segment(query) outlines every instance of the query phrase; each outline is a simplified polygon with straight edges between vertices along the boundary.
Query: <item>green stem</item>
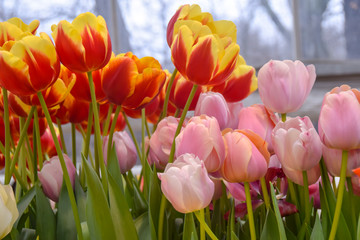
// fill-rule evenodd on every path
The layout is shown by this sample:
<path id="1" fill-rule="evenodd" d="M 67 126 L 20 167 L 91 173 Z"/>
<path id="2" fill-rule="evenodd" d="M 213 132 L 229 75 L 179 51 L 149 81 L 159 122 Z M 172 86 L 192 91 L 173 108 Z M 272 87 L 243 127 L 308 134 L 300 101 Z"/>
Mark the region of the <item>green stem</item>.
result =
<path id="1" fill-rule="evenodd" d="M 143 169 L 145 169 L 146 154 L 145 145 L 145 126 L 146 121 L 145 108 L 142 108 L 141 111 L 142 128 L 141 129 L 141 157 L 141 161 Z M 144 184 L 146 184 L 145 182 L 144 180 Z"/>
<path id="2" fill-rule="evenodd" d="M 5 153 L 5 148 L 1 141 L 0 142 L 0 149 L 1 153 L 5 154 L 3 153 Z"/>
<path id="3" fill-rule="evenodd" d="M 56 118 L 56 120 L 60 136 L 61 143 L 63 152 L 66 154 L 67 154 L 67 150 L 64 138 L 64 136 L 60 120 L 59 118 Z"/>
<path id="4" fill-rule="evenodd" d="M 149 122 L 145 121 L 146 132 L 149 138 L 151 138 L 151 134 L 149 128 L 148 123 Z"/>
<path id="5" fill-rule="evenodd" d="M 36 111 L 34 111 L 34 120 L 35 130 L 37 146 L 36 145 L 38 154 L 39 169 L 41 170 L 43 166 L 43 156 L 41 146 L 41 140 L 39 124 L 38 112 Z M 34 150 L 35 152 L 35 149 Z"/>
<path id="6" fill-rule="evenodd" d="M 72 144 L 72 158 L 74 166 L 76 167 L 76 161 L 77 163 L 76 155 L 77 157 L 76 152 L 76 137 L 75 124 L 73 123 L 71 123 L 71 128 Z"/>
<path id="7" fill-rule="evenodd" d="M 293 202 L 293 204 L 294 202 L 296 206 L 299 210 L 299 204 L 297 196 L 295 190 L 293 182 L 288 178 L 287 177 L 288 185 L 288 189 L 290 192 L 290 198 Z M 297 228 L 298 229 L 302 228 L 301 227 L 301 224 L 299 214 L 294 213 L 296 214 L 295 216 L 295 220 Z"/>
<path id="8" fill-rule="evenodd" d="M 51 118 L 47 107 L 45 101 L 41 92 L 38 92 L 37 95 L 39 99 L 41 105 L 49 126 L 54 142 L 57 153 L 59 158 L 63 173 L 63 176 L 68 193 L 73 213 L 77 231 L 79 240 L 83 240 L 82 230 L 77 207 L 73 189 L 72 186 L 69 175 L 60 145 L 60 144 L 56 135 L 55 129 L 51 120 Z"/>
<path id="9" fill-rule="evenodd" d="M 10 183 L 11 175 L 10 166 L 11 162 L 10 155 L 10 143 L 11 139 L 10 130 L 9 113 L 9 109 L 8 100 L 7 90 L 3 87 L 2 89 L 3 99 L 4 117 L 3 115 L 5 130 L 5 152 L 2 153 L 5 155 L 5 185 Z"/>
<path id="10" fill-rule="evenodd" d="M 349 194 L 349 206 L 356 206 L 357 202 L 356 204 L 353 191 L 353 186 L 352 184 L 351 177 L 346 177 L 347 186 Z M 352 226 L 354 230 L 357 229 L 356 222 L 357 224 L 355 213 L 355 211 L 351 211 Z"/>
<path id="11" fill-rule="evenodd" d="M 174 139 L 172 143 L 171 151 L 169 157 L 169 163 L 171 163 L 174 161 L 175 149 L 175 140 L 178 134 L 179 134 L 186 116 L 187 112 L 194 97 L 197 89 L 198 87 L 198 85 L 194 84 L 192 89 L 187 100 L 186 104 L 184 108 L 180 119 L 175 133 Z"/>
<path id="12" fill-rule="evenodd" d="M 281 116 L 282 122 L 285 122 L 286 120 L 286 113 L 282 113 Z"/>
<path id="13" fill-rule="evenodd" d="M 177 73 L 177 69 L 175 68 L 172 74 L 168 84 L 165 96 L 163 107 L 162 113 L 158 121 L 159 122 L 164 118 L 165 118 L 167 114 L 167 110 L 169 98 L 171 91 L 172 86 L 176 75 Z"/>
<path id="14" fill-rule="evenodd" d="M 108 184 L 107 186 L 108 181 L 107 172 L 105 166 L 103 155 L 102 146 L 101 134 L 100 127 L 98 111 L 95 93 L 95 89 L 92 75 L 92 71 L 87 73 L 88 77 L 90 90 L 94 117 L 94 121 L 95 139 L 97 148 L 97 152 L 99 157 L 98 159 L 100 163 L 101 175 L 102 184 L 105 192 L 107 195 L 108 189 Z M 98 158 L 95 158 L 95 162 L 96 160 Z"/>
<path id="15" fill-rule="evenodd" d="M 86 159 L 88 158 L 89 154 L 89 149 L 91 134 L 92 130 L 93 118 L 93 108 L 91 104 L 89 106 L 88 120 L 87 123 L 87 130 L 85 139 L 84 144 L 84 155 Z M 82 130 L 82 127 L 81 128 Z"/>
<path id="16" fill-rule="evenodd" d="M 253 213 L 252 204 L 250 192 L 250 187 L 248 182 L 244 182 L 245 192 L 246 198 L 246 202 L 248 214 L 250 230 L 251 239 L 254 240 L 256 240 L 256 237 L 255 226 Z"/>
<path id="17" fill-rule="evenodd" d="M 107 156 L 110 156 L 110 152 L 113 144 L 112 145 L 113 135 L 115 130 L 116 124 L 116 119 L 117 119 L 121 109 L 121 108 L 120 104 L 119 107 L 118 105 L 115 111 L 114 118 L 111 125 L 109 134 L 108 139 Z"/>
<path id="18" fill-rule="evenodd" d="M 37 107 L 33 106 L 32 107 L 29 113 L 23 128 L 21 131 L 18 143 L 13 156 L 13 160 L 11 163 L 9 174 L 11 175 L 9 176 L 10 178 L 13 173 L 15 168 L 16 163 L 17 164 L 20 151 L 21 148 L 26 136 L 27 136 L 27 130 L 33 115 L 36 108 Z M 7 180 L 10 181 L 10 179 Z"/>
<path id="19" fill-rule="evenodd" d="M 125 113 L 125 112 L 122 111 L 122 113 L 124 117 L 127 127 L 130 133 L 136 148 L 137 153 L 140 159 L 141 159 L 141 154 L 139 146 L 136 138 L 130 123 Z"/>
<path id="20" fill-rule="evenodd" d="M 200 224 L 200 238 L 201 240 L 205 240 L 205 233 L 204 224 Z M 199 216 L 205 223 L 205 220 L 204 209 L 200 209 L 202 210 L 199 210 L 200 216 Z"/>
<path id="21" fill-rule="evenodd" d="M 267 210 L 270 209 L 270 200 L 265 179 L 264 177 L 261 177 L 260 180 L 262 191 L 263 196 L 265 204 Z"/>
<path id="22" fill-rule="evenodd" d="M 341 171 L 340 175 L 340 179 L 336 204 L 334 218 L 333 217 L 333 222 L 330 233 L 329 240 L 331 240 L 335 239 L 337 229 L 341 212 L 341 210 L 343 198 L 345 187 L 346 174 L 347 166 L 348 155 L 348 151 L 343 150 L 342 155 Z"/>
<path id="23" fill-rule="evenodd" d="M 311 211 L 310 206 L 309 197 L 308 180 L 307 171 L 303 171 L 302 173 L 303 179 L 303 190 L 304 198 L 305 204 L 304 202 L 305 210 L 305 222 L 308 226 L 310 223 Z"/>
<path id="24" fill-rule="evenodd" d="M 174 116 L 176 119 L 179 115 L 181 111 L 181 109 L 180 108 L 176 108 L 174 115 Z"/>
<path id="25" fill-rule="evenodd" d="M 164 216 L 166 214 L 164 214 L 167 203 L 167 200 L 164 194 L 162 194 L 161 202 L 160 205 L 159 216 L 158 233 L 158 240 L 162 240 L 163 238 L 163 232 Z"/>
<path id="26" fill-rule="evenodd" d="M 84 154 L 86 150 L 87 151 L 87 153 L 86 160 L 89 156 L 89 158 L 91 162 L 92 167 L 95 169 L 95 166 L 91 151 L 90 152 L 85 148 L 89 148 L 89 139 L 87 143 L 87 137 L 88 137 L 87 133 L 85 133 L 83 128 L 81 124 L 77 124 L 77 126 L 82 136 L 84 141 L 83 141 L 84 143 L 82 151 Z M 85 154 L 84 155 L 85 157 Z"/>
<path id="27" fill-rule="evenodd" d="M 199 211 L 197 211 L 195 212 L 194 213 L 196 217 L 200 223 L 204 228 L 206 232 L 212 240 L 218 240 L 218 239 L 215 234 L 214 234 L 210 228 L 206 223 L 203 217 L 202 219 Z"/>
<path id="28" fill-rule="evenodd" d="M 110 122 L 113 109 L 113 104 L 110 104 L 107 116 L 105 122 L 103 126 L 103 136 L 106 136 L 108 134 L 108 130 Z M 116 119 L 115 116 L 113 122 L 115 121 L 116 123 Z"/>

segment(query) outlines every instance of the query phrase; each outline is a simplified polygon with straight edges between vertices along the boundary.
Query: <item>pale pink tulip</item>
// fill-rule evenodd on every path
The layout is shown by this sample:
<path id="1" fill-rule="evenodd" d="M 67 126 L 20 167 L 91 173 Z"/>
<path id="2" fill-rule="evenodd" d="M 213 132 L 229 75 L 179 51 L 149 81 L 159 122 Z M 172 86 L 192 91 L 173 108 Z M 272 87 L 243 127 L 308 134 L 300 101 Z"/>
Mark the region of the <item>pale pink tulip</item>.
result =
<path id="1" fill-rule="evenodd" d="M 118 160 L 120 171 L 123 174 L 130 170 L 136 163 L 137 159 L 137 155 L 136 148 L 132 140 L 126 131 L 122 131 L 118 132 L 114 132 L 113 137 L 112 144 L 113 142 L 113 147 L 115 148 L 116 156 Z M 105 163 L 107 164 L 107 158 L 108 140 L 108 136 L 105 136 L 103 142 L 103 154 Z"/>
<path id="2" fill-rule="evenodd" d="M 207 169 L 209 173 L 215 172 L 219 170 L 224 160 L 225 156 L 225 147 L 221 132 L 217 120 L 213 117 L 209 117 L 205 115 L 197 116 L 191 118 L 187 124 L 176 138 L 176 157 L 186 153 L 191 153 L 203 160 Z"/>
<path id="3" fill-rule="evenodd" d="M 272 131 L 276 124 L 279 120 L 277 116 L 271 111 L 267 109 L 264 105 L 260 104 L 255 104 L 251 106 L 244 108 L 240 111 L 239 116 L 238 129 L 249 129 L 256 133 L 268 143 L 268 148 L 269 152 L 273 153 L 273 148 L 271 139 Z"/>
<path id="4" fill-rule="evenodd" d="M 230 113 L 230 117 L 228 122 L 226 128 L 237 129 L 239 120 L 239 114 L 241 110 L 243 107 L 243 103 L 241 102 L 227 102 Z"/>
<path id="5" fill-rule="evenodd" d="M 219 123 L 220 129 L 222 129 L 226 128 L 226 126 L 230 118 L 230 112 L 226 101 L 222 94 L 214 92 L 208 92 L 204 93 L 201 93 L 196 106 L 194 114 L 195 116 L 199 116 L 203 114 L 206 115 L 210 117 L 215 117 Z"/>
<path id="6" fill-rule="evenodd" d="M 152 135 L 149 141 L 149 145 L 150 149 L 149 150 L 148 161 L 150 165 L 155 164 L 156 168 L 163 171 L 168 162 L 172 144 L 173 140 L 174 140 L 175 132 L 179 122 L 179 120 L 171 116 L 170 116 L 161 120 L 158 125 L 155 131 Z"/>
<path id="7" fill-rule="evenodd" d="M 318 125 L 320 138 L 325 145 L 330 148 L 334 148 L 346 150 L 356 149 L 360 148 L 360 92 L 356 89 L 352 89 L 347 85 L 342 85 L 341 87 L 337 87 L 328 92 L 324 97 L 320 113 Z"/>
<path id="8" fill-rule="evenodd" d="M 286 60 L 282 61 L 275 60 L 271 60 L 263 66 L 259 71 L 258 76 L 258 90 L 263 103 L 269 109 L 275 112 L 282 113 L 288 113 L 297 111 L 303 104 L 310 92 L 314 84 L 316 78 L 315 67 L 311 65 L 306 66 L 301 62 L 297 60 L 295 61 Z"/>
<path id="9" fill-rule="evenodd" d="M 284 122 L 278 122 L 272 133 L 272 143 L 276 154 L 283 167 L 298 171 L 306 171 L 311 169 L 320 162 L 322 154 L 322 144 L 318 135 L 310 119 L 307 117 L 302 118 L 298 117 L 294 118 L 291 118 Z"/>
<path id="10" fill-rule="evenodd" d="M 173 163 L 169 163 L 166 167 L 164 173 L 159 173 L 158 175 L 161 181 L 161 189 L 165 196 L 172 204 L 176 210 L 182 213 L 187 213 L 196 211 L 207 207 L 210 203 L 214 194 L 214 183 L 209 177 L 203 162 L 199 158 L 192 154 L 183 154 L 176 159 Z"/>
<path id="11" fill-rule="evenodd" d="M 329 173 L 334 176 L 340 176 L 342 157 L 342 150 L 340 149 L 335 149 L 329 148 L 324 145 L 323 146 L 323 158 Z M 348 154 L 347 167 L 346 176 L 350 178 L 353 174 L 352 170 L 357 168 L 360 167 L 360 149 L 353 149 L 355 150 L 350 150 Z"/>
<path id="12" fill-rule="evenodd" d="M 258 180 L 266 174 L 268 166 L 270 155 L 267 149 L 267 143 L 260 136 L 249 130 L 233 130 L 227 129 L 223 131 L 223 135 L 227 150 L 226 157 L 220 171 L 224 179 L 229 182 L 251 182 Z"/>
<path id="13" fill-rule="evenodd" d="M 303 186 L 303 171 L 286 168 L 285 166 L 282 166 L 283 171 L 285 174 L 287 178 L 288 178 L 295 183 Z M 312 168 L 306 171 L 307 173 L 308 181 L 308 185 L 315 184 L 313 183 L 317 182 L 321 174 L 319 163 Z"/>
<path id="14" fill-rule="evenodd" d="M 61 166 L 60 161 L 58 156 L 54 156 L 44 163 L 43 167 L 39 173 L 38 171 L 38 176 L 45 194 L 48 198 L 56 202 L 58 201 L 61 189 L 63 182 L 63 172 Z M 73 189 L 75 183 L 76 169 L 71 160 L 67 155 L 63 154 L 65 162 L 70 179 Z"/>

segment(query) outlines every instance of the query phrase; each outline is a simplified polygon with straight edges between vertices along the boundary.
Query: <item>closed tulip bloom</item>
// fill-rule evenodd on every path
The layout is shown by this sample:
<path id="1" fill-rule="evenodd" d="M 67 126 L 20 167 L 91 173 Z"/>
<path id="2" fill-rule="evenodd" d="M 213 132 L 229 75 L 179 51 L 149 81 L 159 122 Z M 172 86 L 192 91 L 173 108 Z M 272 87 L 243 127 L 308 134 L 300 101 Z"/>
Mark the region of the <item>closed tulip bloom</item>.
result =
<path id="1" fill-rule="evenodd" d="M 268 166 L 270 155 L 267 149 L 267 143 L 260 136 L 249 130 L 238 130 L 224 129 L 223 134 L 226 147 L 226 157 L 220 171 L 224 179 L 229 182 L 252 182 L 258 180 L 266 174 Z"/>
<path id="2" fill-rule="evenodd" d="M 341 169 L 342 155 L 342 151 L 341 149 L 337 149 L 329 148 L 324 145 L 323 146 L 323 158 L 326 165 L 328 171 L 331 175 L 339 177 L 340 175 Z M 352 174 L 352 170 L 357 168 L 360 167 L 360 149 L 354 149 L 349 151 L 348 155 L 347 166 L 346 176 L 351 178 Z"/>
<path id="3" fill-rule="evenodd" d="M 109 34 L 106 23 L 102 16 L 97 17 L 93 14 L 88 12 L 79 15 L 70 23 L 64 19 L 57 24 L 52 26 L 52 34 L 56 46 L 56 50 L 62 62 L 66 67 L 75 72 L 85 72 L 94 71 L 102 68 L 109 62 L 112 52 L 111 40 Z"/>
<path id="4" fill-rule="evenodd" d="M 25 37 L 20 40 L 15 42 L 10 51 L 0 50 L 0 64 L 2 69 L 0 73 L 0 85 L 2 86 L 16 95 L 25 96 L 31 95 L 44 90 L 53 84 L 54 84 L 58 77 L 60 70 L 60 62 L 54 46 L 48 36 L 42 35 L 42 37 L 34 36 L 29 36 Z"/>
<path id="5" fill-rule="evenodd" d="M 298 117 L 289 119 L 285 122 L 279 121 L 273 130 L 272 135 L 272 141 L 275 153 L 278 157 L 282 165 L 289 169 L 300 171 L 306 171 L 311 169 L 319 163 L 322 155 L 322 144 L 318 135 L 310 119 L 307 116 L 303 118 Z"/>
<path id="6" fill-rule="evenodd" d="M 303 182 L 303 172 L 304 171 L 287 168 L 284 166 L 282 166 L 282 169 L 287 178 L 288 178 L 295 183 L 302 186 L 304 185 Z M 321 174 L 319 163 L 312 168 L 306 171 L 307 172 L 308 182 L 308 186 L 317 182 Z"/>
<path id="7" fill-rule="evenodd" d="M 176 144 L 176 149 L 175 156 L 178 157 L 183 154 L 187 153 L 191 153 L 200 158 L 204 163 L 209 173 L 215 172 L 219 170 L 224 160 L 225 156 L 225 146 L 222 137 L 219 125 L 216 118 L 204 115 L 198 116 L 192 117 L 176 138 L 175 140 Z"/>
<path id="8" fill-rule="evenodd" d="M 209 177 L 203 162 L 197 157 L 192 154 L 185 154 L 178 157 L 173 163 L 169 163 L 166 167 L 164 173 L 159 173 L 158 175 L 161 181 L 161 189 L 165 196 L 171 203 L 176 210 L 182 213 L 190 213 L 207 207 L 210 203 L 214 194 L 214 184 Z"/>
<path id="9" fill-rule="evenodd" d="M 63 182 L 63 172 L 61 166 L 60 161 L 58 156 L 55 156 L 49 159 L 51 160 L 45 162 L 43 167 L 39 173 L 38 171 L 38 176 L 45 194 L 48 198 L 56 202 L 58 201 L 61 189 Z M 74 187 L 75 181 L 76 169 L 71 160 L 67 155 L 63 154 L 65 162 L 70 179 L 73 189 Z"/>
<path id="10" fill-rule="evenodd" d="M 156 168 L 160 170 L 166 169 L 165 168 L 168 163 L 172 144 L 174 138 L 176 129 L 180 120 L 170 116 L 166 117 L 160 121 L 155 131 L 152 135 L 149 141 L 149 147 L 150 147 L 149 151 L 148 160 L 150 165 L 155 164 Z"/>
<path id="11" fill-rule="evenodd" d="M 239 114 L 241 110 L 243 107 L 243 103 L 241 102 L 227 102 L 230 113 L 230 117 L 226 127 L 229 128 L 233 129 L 237 129 L 238 128 L 239 118 Z"/>
<path id="12" fill-rule="evenodd" d="M 137 156 L 136 148 L 133 142 L 125 130 L 120 132 L 114 132 L 113 139 L 113 146 L 115 149 L 117 159 L 119 164 L 120 170 L 122 174 L 126 173 L 128 171 L 136 164 Z M 108 140 L 108 136 L 104 136 L 103 146 L 103 150 L 104 160 L 106 164 L 107 162 L 107 158 Z"/>
<path id="13" fill-rule="evenodd" d="M 267 109 L 264 105 L 260 104 L 255 104 L 246 108 L 242 108 L 239 114 L 239 119 L 237 129 L 249 129 L 256 133 L 268 143 L 268 148 L 269 152 L 274 152 L 271 138 L 273 129 L 278 121 L 278 119 L 272 111 Z"/>
<path id="14" fill-rule="evenodd" d="M 320 138 L 325 145 L 330 148 L 335 148 L 345 150 L 357 149 L 360 148 L 360 92 L 356 89 L 351 89 L 351 87 L 347 85 L 342 85 L 341 87 L 337 87 L 325 94 L 320 112 L 318 125 Z"/>
<path id="15" fill-rule="evenodd" d="M 208 92 L 204 93 L 201 93 L 195 109 L 194 115 L 199 116 L 203 114 L 208 116 L 210 117 L 214 117 L 218 120 L 219 126 L 221 130 L 225 128 L 226 128 L 228 122 L 230 117 L 230 113 L 227 102 L 226 101 L 222 95 L 223 94 L 212 92 Z"/>
<path id="16" fill-rule="evenodd" d="M 2 47 L 6 42 L 19 40 L 23 37 L 30 34 L 35 34 L 40 22 L 38 20 L 34 20 L 28 25 L 23 22 L 20 18 L 14 17 L 15 18 L 11 18 L 4 22 L 0 22 L 0 47 Z"/>
<path id="17" fill-rule="evenodd" d="M 31 34 L 35 34 L 37 29 L 38 29 L 40 23 L 39 20 L 34 20 L 28 25 L 24 23 L 21 19 L 17 17 L 15 17 L 8 19 L 6 22 L 10 23 L 16 26 L 22 30 L 24 32 L 30 32 Z"/>
<path id="18" fill-rule="evenodd" d="M 11 230 L 13 226 L 19 215 L 19 213 L 17 207 L 16 201 L 12 187 L 9 185 L 4 185 L 0 184 L 0 217 L 1 215 L 0 222 L 0 239 L 3 239 Z"/>
<path id="19" fill-rule="evenodd" d="M 297 60 L 293 62 L 289 60 L 280 61 L 276 60 L 271 60 L 260 69 L 258 75 L 258 87 L 260 96 L 265 106 L 274 112 L 283 113 L 288 113 L 297 111 L 303 104 L 310 92 L 314 84 L 316 78 L 315 67 L 311 65 L 306 66 L 301 62 Z"/>

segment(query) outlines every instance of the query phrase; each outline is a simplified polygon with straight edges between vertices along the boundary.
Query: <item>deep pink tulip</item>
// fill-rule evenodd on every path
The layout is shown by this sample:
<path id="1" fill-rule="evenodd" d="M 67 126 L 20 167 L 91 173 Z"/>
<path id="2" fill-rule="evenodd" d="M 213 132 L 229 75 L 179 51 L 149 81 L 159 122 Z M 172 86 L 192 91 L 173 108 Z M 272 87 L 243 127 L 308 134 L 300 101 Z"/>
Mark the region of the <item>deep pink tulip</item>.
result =
<path id="1" fill-rule="evenodd" d="M 240 129 L 249 129 L 256 133 L 268 143 L 268 148 L 269 152 L 273 153 L 273 148 L 271 139 L 272 131 L 276 124 L 279 120 L 277 116 L 270 110 L 267 109 L 264 105 L 260 104 L 255 104 L 251 106 L 241 109 L 239 116 L 239 120 L 237 128 Z"/>
<path id="2" fill-rule="evenodd" d="M 224 179 L 229 182 L 251 182 L 258 180 L 266 174 L 268 166 L 270 155 L 267 149 L 267 143 L 260 136 L 249 130 L 233 130 L 227 129 L 223 131 L 223 135 L 227 150 L 226 157 L 220 171 Z"/>
<path id="3" fill-rule="evenodd" d="M 209 173 L 215 172 L 219 170 L 224 160 L 225 156 L 225 147 L 221 132 L 217 120 L 213 117 L 209 117 L 205 115 L 197 116 L 191 118 L 187 124 L 176 138 L 176 157 L 186 153 L 191 153 L 195 155 L 204 161 L 205 165 Z"/>
<path id="4" fill-rule="evenodd" d="M 322 144 L 318 135 L 310 119 L 307 116 L 303 118 L 298 117 L 294 118 L 290 118 L 285 122 L 278 122 L 272 133 L 272 139 L 274 150 L 283 167 L 293 170 L 300 171 L 306 171 L 311 169 L 320 162 L 322 154 Z"/>
<path id="5" fill-rule="evenodd" d="M 207 207 L 210 203 L 214 194 L 214 184 L 209 177 L 203 162 L 199 158 L 192 154 L 183 154 L 176 159 L 173 163 L 169 163 L 166 167 L 164 173 L 159 173 L 158 175 L 161 181 L 161 187 L 162 191 L 166 197 L 172 204 L 175 209 L 182 213 L 190 213 Z"/>
<path id="6" fill-rule="evenodd" d="M 297 60 L 293 62 L 289 60 L 279 61 L 275 60 L 271 60 L 263 66 L 259 71 L 258 76 L 258 88 L 261 99 L 265 106 L 274 112 L 283 113 L 288 113 L 297 111 L 303 104 L 310 92 L 316 79 L 315 67 L 311 65 L 306 66 L 301 62 Z"/>
<path id="7" fill-rule="evenodd" d="M 39 179 L 42 185 L 43 190 L 46 196 L 50 199 L 56 202 L 58 201 L 61 189 L 63 182 L 63 172 L 61 166 L 60 161 L 58 156 L 55 156 L 49 159 L 51 160 L 45 162 L 42 169 L 38 174 Z M 63 154 L 65 162 L 72 186 L 74 188 L 75 181 L 76 169 L 71 160 L 67 155 Z"/>
<path id="8" fill-rule="evenodd" d="M 335 149 L 329 148 L 324 145 L 323 146 L 323 158 L 329 173 L 334 176 L 340 176 L 342 157 L 342 150 L 340 149 Z M 350 150 L 348 154 L 347 167 L 346 177 L 351 177 L 353 174 L 352 170 L 357 168 L 360 167 L 360 149 L 353 149 L 355 150 Z"/>
<path id="9" fill-rule="evenodd" d="M 351 89 L 351 87 L 347 85 L 342 85 L 341 87 L 337 87 L 325 94 L 320 113 L 318 125 L 320 138 L 325 145 L 330 148 L 334 148 L 346 150 L 356 149 L 360 148 L 360 92 L 356 89 Z"/>
<path id="10" fill-rule="evenodd" d="M 176 129 L 178 125 L 179 120 L 171 116 L 170 116 L 161 120 L 158 125 L 155 131 L 152 135 L 149 141 L 149 147 L 150 147 L 149 151 L 148 160 L 150 165 L 155 164 L 156 168 L 160 170 L 164 170 L 168 162 L 171 149 L 172 143 L 174 139 Z"/>
<path id="11" fill-rule="evenodd" d="M 205 93 L 201 93 L 196 106 L 195 109 L 194 115 L 197 116 L 204 114 L 211 117 L 215 117 L 219 123 L 220 129 L 225 129 L 228 122 L 230 118 L 230 113 L 227 102 L 226 101 L 222 94 L 213 92 L 207 92 Z"/>
<path id="12" fill-rule="evenodd" d="M 121 131 L 119 132 L 114 132 L 112 141 L 114 145 L 113 146 L 115 149 L 117 158 L 119 163 L 120 171 L 123 174 L 130 170 L 136 163 L 137 157 L 136 147 L 135 146 L 132 140 L 126 131 Z M 108 136 L 105 136 L 103 142 L 103 154 L 105 163 L 107 163 L 107 158 L 108 140 Z"/>

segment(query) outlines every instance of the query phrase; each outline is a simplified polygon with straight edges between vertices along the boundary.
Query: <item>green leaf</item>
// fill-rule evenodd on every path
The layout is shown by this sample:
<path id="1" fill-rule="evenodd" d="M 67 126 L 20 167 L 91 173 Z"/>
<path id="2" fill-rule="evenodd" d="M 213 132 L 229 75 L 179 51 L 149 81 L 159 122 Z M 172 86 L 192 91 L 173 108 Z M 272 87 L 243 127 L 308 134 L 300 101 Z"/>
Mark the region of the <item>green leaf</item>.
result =
<path id="1" fill-rule="evenodd" d="M 260 239 L 262 240 L 273 239 L 280 239 L 279 229 L 274 211 L 271 209 L 269 209 L 267 213 L 263 229 L 261 235 Z"/>
<path id="2" fill-rule="evenodd" d="M 35 195 L 35 187 L 33 187 L 28 191 L 27 191 L 25 195 L 20 199 L 17 205 L 18 210 L 19 212 L 19 216 L 17 220 L 14 225 L 14 228 L 17 228 L 19 221 L 25 211 L 26 210 L 33 199 Z"/>
<path id="3" fill-rule="evenodd" d="M 278 207 L 277 200 L 275 194 L 274 188 L 273 188 L 272 184 L 270 184 L 271 196 L 276 218 L 279 234 L 279 239 L 284 240 L 282 239 L 287 239 L 286 236 L 285 230 L 282 218 Z"/>
<path id="4" fill-rule="evenodd" d="M 79 178 L 76 174 L 75 179 L 75 196 L 78 209 L 80 223 L 86 221 L 86 194 L 83 189 L 80 183 Z"/>
<path id="5" fill-rule="evenodd" d="M 360 239 L 360 216 L 359 214 L 357 229 L 357 238 L 355 239 Z"/>
<path id="6" fill-rule="evenodd" d="M 193 213 L 189 213 L 185 214 L 185 215 L 183 231 L 183 235 L 182 239 L 184 240 L 191 239 L 193 236 L 194 238 L 194 240 L 197 240 L 198 238 L 196 229 L 194 220 Z"/>
<path id="7" fill-rule="evenodd" d="M 235 240 L 239 240 L 239 239 L 234 232 L 235 231 L 231 231 L 231 239 Z"/>
<path id="8" fill-rule="evenodd" d="M 21 233 L 18 239 L 19 240 L 35 240 L 36 238 L 36 231 L 33 229 L 23 228 L 21 231 Z"/>
<path id="9" fill-rule="evenodd" d="M 86 175 L 86 180 L 88 188 L 87 195 L 86 214 L 88 227 L 91 239 L 95 240 L 102 239 L 116 239 L 116 236 L 114 228 L 114 224 L 111 217 L 110 210 L 105 192 L 99 179 L 95 172 L 83 156 L 82 164 Z"/>
<path id="10" fill-rule="evenodd" d="M 109 157 L 108 156 L 107 166 L 109 174 L 110 174 L 118 185 L 119 186 L 120 186 L 122 191 L 124 192 L 123 186 L 122 175 L 120 171 L 120 168 L 118 160 L 116 155 L 116 151 L 114 147 L 112 147 Z"/>
<path id="11" fill-rule="evenodd" d="M 135 225 L 138 235 L 139 239 L 144 240 L 152 240 L 151 238 L 151 234 L 150 230 L 149 221 L 148 212 L 146 212 L 141 215 L 135 220 Z"/>
<path id="12" fill-rule="evenodd" d="M 154 170 L 152 173 L 150 185 L 149 202 L 149 211 L 151 214 L 151 221 L 152 219 L 154 229 L 158 229 L 159 216 L 159 212 L 162 195 L 162 193 L 160 187 L 159 178 L 158 178 L 155 166 L 154 165 Z"/>
<path id="13" fill-rule="evenodd" d="M 310 238 L 310 240 L 322 240 L 324 239 L 323 230 L 322 232 L 322 227 L 321 225 L 319 216 L 316 213 L 316 218 L 315 222 Z"/>
<path id="14" fill-rule="evenodd" d="M 111 214 L 113 221 L 116 225 L 115 231 L 118 239 L 138 239 L 138 237 L 134 223 L 128 206 L 123 192 L 113 178 L 111 174 L 109 174 L 109 197 Z"/>
<path id="15" fill-rule="evenodd" d="M 75 222 L 71 204 L 65 183 L 63 182 L 59 198 L 57 216 L 57 227 L 56 231 L 57 239 L 77 240 L 77 234 Z"/>
<path id="16" fill-rule="evenodd" d="M 55 239 L 56 237 L 56 231 L 55 233 L 56 225 L 56 221 L 55 216 L 49 202 L 48 198 L 45 196 L 40 187 L 39 184 L 36 184 L 36 226 L 37 232 L 41 240 L 42 239 Z"/>

